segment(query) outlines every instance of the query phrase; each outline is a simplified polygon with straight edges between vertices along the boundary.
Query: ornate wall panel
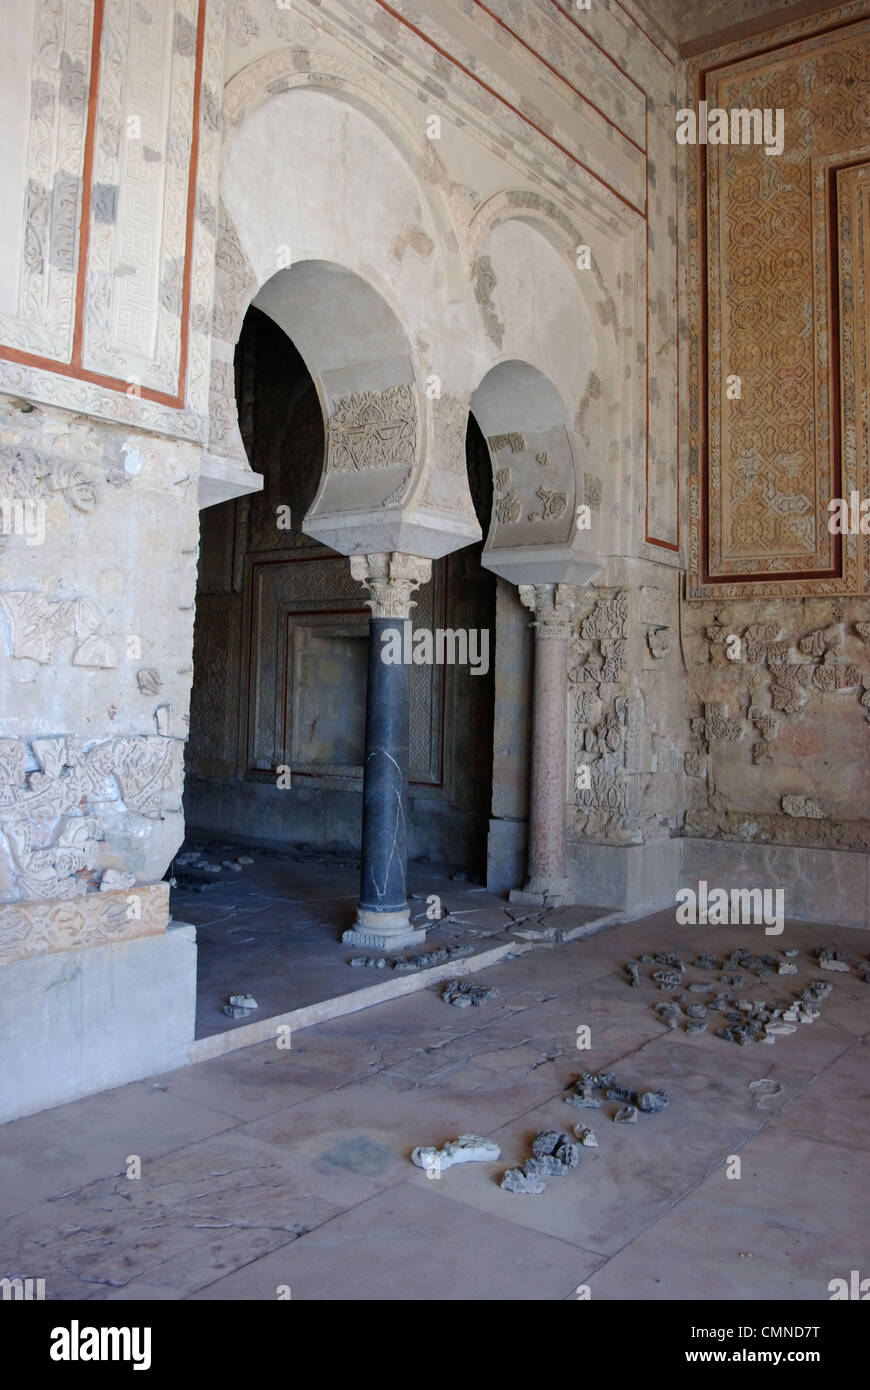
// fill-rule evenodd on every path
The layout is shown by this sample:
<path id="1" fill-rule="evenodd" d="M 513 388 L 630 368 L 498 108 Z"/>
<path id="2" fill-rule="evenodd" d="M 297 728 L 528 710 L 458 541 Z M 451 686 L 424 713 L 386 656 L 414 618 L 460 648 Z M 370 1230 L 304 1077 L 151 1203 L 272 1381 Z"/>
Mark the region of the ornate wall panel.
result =
<path id="1" fill-rule="evenodd" d="M 69 408 L 194 439 L 204 439 L 208 404 L 211 305 L 215 240 L 225 0 L 32 0 L 33 44 L 26 154 L 3 195 L 19 206 L 24 229 L 17 287 L 4 281 L 0 298 L 0 389 Z"/>
<path id="2" fill-rule="evenodd" d="M 830 17 L 837 22 L 809 37 L 810 20 L 787 27 L 775 49 L 752 54 L 758 39 L 712 53 L 690 67 L 690 101 L 705 99 L 710 107 L 784 112 L 784 148 L 780 155 L 768 155 L 763 143 L 702 145 L 690 152 L 688 281 L 692 351 L 690 369 L 690 596 L 696 598 L 860 593 L 867 590 L 866 537 L 830 533 L 828 501 L 868 493 L 864 377 L 867 302 L 865 292 L 866 165 L 870 162 L 870 21 L 844 22 L 857 6 Z M 740 378 L 740 398 L 728 398 L 729 378 Z"/>
<path id="3" fill-rule="evenodd" d="M 250 559 L 250 576 L 246 588 L 250 595 L 250 675 L 246 700 L 247 743 L 243 771 L 248 774 L 267 773 L 271 779 L 278 764 L 290 765 L 294 773 L 347 780 L 353 786 L 362 776 L 362 766 L 327 763 L 306 751 L 313 741 L 310 730 L 301 738 L 293 723 L 303 712 L 304 654 L 314 634 L 325 638 L 333 628 L 336 639 L 368 634 L 368 616 L 363 588 L 352 579 L 345 557 L 322 556 L 291 559 L 280 557 Z M 444 668 L 433 665 L 410 665 L 410 781 L 437 786 L 441 782 Z M 432 580 L 415 592 L 414 625 L 431 629 L 442 626 L 444 564 L 434 564 Z M 332 691 L 326 670 L 323 697 L 327 702 Z"/>
<path id="4" fill-rule="evenodd" d="M 24 179 L 17 186 L 4 188 L 4 198 L 18 203 L 21 229 L 18 283 L 5 297 L 4 312 L 0 313 L 0 340 L 14 349 L 29 350 L 59 361 L 68 360 L 72 347 L 75 306 L 79 208 L 86 136 L 92 7 L 87 0 L 74 0 L 62 7 L 40 0 L 33 7 L 32 55 L 29 106 L 12 138 L 19 138 L 26 152 L 17 172 Z M 22 60 L 27 61 L 24 32 L 14 36 L 23 49 Z"/>

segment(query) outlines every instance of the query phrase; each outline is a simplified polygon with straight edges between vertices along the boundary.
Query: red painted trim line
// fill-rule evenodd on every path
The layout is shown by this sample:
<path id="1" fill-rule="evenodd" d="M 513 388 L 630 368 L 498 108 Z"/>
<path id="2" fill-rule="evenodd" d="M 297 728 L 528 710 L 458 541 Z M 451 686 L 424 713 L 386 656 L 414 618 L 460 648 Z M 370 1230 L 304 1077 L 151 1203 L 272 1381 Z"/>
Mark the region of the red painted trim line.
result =
<path id="1" fill-rule="evenodd" d="M 126 379 L 91 370 L 82 365 L 92 196 L 94 148 L 98 102 L 105 0 L 94 0 L 88 106 L 82 176 L 82 191 L 72 351 L 68 363 L 0 344 L 0 359 L 6 360 L 126 393 L 129 384 Z M 192 255 L 194 232 L 203 57 L 207 0 L 199 0 L 190 157 L 189 161 L 185 259 L 183 274 L 178 386 L 175 394 L 144 387 L 137 389 L 137 397 L 173 408 L 184 407 L 188 362 L 190 304 L 192 289 Z"/>
<path id="2" fill-rule="evenodd" d="M 559 151 L 618 199 L 622 204 L 641 217 L 646 217 L 645 209 L 639 208 L 564 146 L 539 127 L 510 102 L 444 49 L 384 0 L 374 0 L 380 7 L 458 69 L 540 135 Z"/>

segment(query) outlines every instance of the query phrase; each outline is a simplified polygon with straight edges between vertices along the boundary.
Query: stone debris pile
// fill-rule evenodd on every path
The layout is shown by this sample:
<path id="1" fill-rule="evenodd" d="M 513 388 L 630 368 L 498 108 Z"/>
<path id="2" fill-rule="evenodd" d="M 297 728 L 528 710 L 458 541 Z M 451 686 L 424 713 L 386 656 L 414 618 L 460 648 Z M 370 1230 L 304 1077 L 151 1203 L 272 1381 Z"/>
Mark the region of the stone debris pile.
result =
<path id="1" fill-rule="evenodd" d="M 457 979 L 448 982 L 441 996 L 444 1001 L 455 1007 L 466 1008 L 472 1006 L 479 1006 L 498 997 L 500 992 L 497 988 L 486 988 L 467 981 L 461 981 Z"/>
<path id="2" fill-rule="evenodd" d="M 565 1099 L 565 1103 L 576 1108 L 601 1108 L 605 1100 L 622 1102 L 625 1107 L 641 1113 L 654 1113 L 667 1107 L 670 1102 L 665 1090 L 638 1092 L 633 1088 L 619 1084 L 613 1074 L 604 1073 L 596 1074 L 585 1072 L 574 1082 L 574 1093 Z M 603 1091 L 603 1096 L 595 1094 Z M 632 1122 L 624 1118 L 622 1122 Z"/>
<path id="3" fill-rule="evenodd" d="M 257 1001 L 249 994 L 236 994 L 229 996 L 228 1002 L 223 1005 L 222 1012 L 227 1016 L 234 1019 L 249 1017 L 258 1007 Z"/>
<path id="4" fill-rule="evenodd" d="M 451 944 L 428 952 L 419 953 L 406 958 L 391 959 L 381 956 L 359 956 L 351 958 L 348 962 L 349 966 L 382 969 L 388 967 L 399 973 L 408 972 L 441 964 L 458 957 L 466 956 L 473 953 L 474 949 L 472 945 Z"/>
<path id="5" fill-rule="evenodd" d="M 564 1130 L 540 1131 L 532 1143 L 532 1155 L 521 1167 L 510 1169 L 504 1174 L 500 1185 L 503 1189 L 514 1193 L 538 1195 L 545 1190 L 547 1178 L 562 1177 L 579 1166 L 582 1147 L 599 1148 L 599 1142 L 594 1131 L 579 1123 L 574 1130 L 574 1139 Z M 664 1090 L 639 1092 L 635 1089 L 620 1084 L 611 1073 L 583 1073 L 574 1084 L 574 1093 L 566 1098 L 566 1104 L 580 1108 L 601 1108 L 607 1100 L 622 1102 L 611 1118 L 618 1124 L 636 1124 L 639 1114 L 653 1114 L 669 1106 L 669 1099 Z"/>
<path id="6" fill-rule="evenodd" d="M 778 1038 L 797 1032 L 800 1025 L 814 1022 L 820 1015 L 819 1006 L 835 987 L 832 982 L 817 978 L 798 990 L 791 999 L 775 1001 L 757 998 L 736 998 L 737 994 L 751 986 L 753 975 L 760 980 L 798 975 L 800 953 L 795 947 L 778 954 L 768 953 L 759 957 L 741 947 L 722 960 L 709 953 L 701 953 L 688 968 L 675 953 L 643 954 L 624 966 L 631 987 L 649 984 L 664 990 L 677 990 L 670 1000 L 651 1005 L 660 1020 L 669 1030 L 683 1029 L 689 1036 L 706 1032 L 714 1014 L 724 1014 L 723 1025 L 715 1029 L 716 1036 L 742 1046 L 755 1042 L 772 1046 Z M 844 954 L 823 946 L 811 952 L 819 969 L 846 974 L 852 967 Z M 578 1094 L 570 1099 L 572 1104 L 594 1108 L 602 1105 L 593 1088 L 578 1085 Z M 689 969 L 718 973 L 720 989 L 708 981 L 691 981 L 683 989 L 685 972 Z M 870 966 L 861 960 L 855 967 L 860 979 L 870 984 Z M 654 966 L 645 979 L 640 971 L 642 965 Z M 631 1123 L 631 1117 L 622 1117 L 620 1123 Z"/>
<path id="7" fill-rule="evenodd" d="M 236 853 L 238 846 L 213 842 L 199 844 L 194 844 L 191 848 L 176 856 L 173 862 L 173 876 L 176 887 L 189 891 L 208 892 L 220 886 L 218 881 L 204 882 L 196 878 L 193 874 L 221 875 L 224 870 L 240 874 L 243 868 L 255 862 L 253 856 Z M 184 873 L 179 870 L 193 871 Z"/>
<path id="8" fill-rule="evenodd" d="M 521 1167 L 507 1170 L 499 1186 L 504 1190 L 516 1193 L 538 1195 L 546 1189 L 546 1178 L 566 1176 L 570 1171 L 578 1167 L 580 1159 L 580 1146 L 564 1131 L 540 1131 L 532 1143 L 532 1155 Z"/>

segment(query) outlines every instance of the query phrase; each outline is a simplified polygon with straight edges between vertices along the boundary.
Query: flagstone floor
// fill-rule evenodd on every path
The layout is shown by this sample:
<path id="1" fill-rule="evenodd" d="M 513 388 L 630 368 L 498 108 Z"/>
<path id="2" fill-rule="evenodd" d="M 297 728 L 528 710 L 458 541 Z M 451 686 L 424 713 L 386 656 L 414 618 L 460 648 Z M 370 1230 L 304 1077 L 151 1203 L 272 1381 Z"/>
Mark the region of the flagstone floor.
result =
<path id="1" fill-rule="evenodd" d="M 781 937 L 766 937 L 761 928 L 675 926 L 673 911 L 561 945 L 548 943 L 474 977 L 501 994 L 480 1008 L 452 1009 L 433 988 L 294 1033 L 289 1051 L 270 1042 L 25 1118 L 0 1127 L 0 1276 L 43 1278 L 48 1299 L 393 1300 L 597 1300 L 827 1300 L 829 1281 L 869 1270 L 870 988 L 856 972 L 825 974 L 812 959 L 812 947 L 835 947 L 855 965 L 868 960 L 868 933 L 790 923 Z M 724 956 L 738 945 L 759 955 L 798 947 L 799 976 L 750 977 L 744 996 L 785 1001 L 811 980 L 825 977 L 836 986 L 815 1021 L 765 1047 L 665 1029 L 652 1005 L 668 998 L 649 978 L 654 965 L 641 965 L 641 987 L 630 988 L 623 965 L 641 953 L 675 951 L 688 963 L 703 951 Z M 592 1126 L 600 1147 L 583 1149 L 579 1167 L 534 1196 L 501 1191 L 499 1177 L 528 1156 L 537 1130 Z M 669 1108 L 625 1126 L 612 1123 L 617 1104 L 579 1111 L 563 1100 L 581 1070 L 607 1071 L 637 1090 L 666 1089 Z M 500 1161 L 454 1167 L 434 1179 L 409 1162 L 414 1145 L 439 1145 L 465 1132 L 499 1143 Z M 685 982 L 718 981 L 720 973 L 690 968 Z M 751 1087 L 763 1077 L 779 1085 L 769 1096 Z"/>

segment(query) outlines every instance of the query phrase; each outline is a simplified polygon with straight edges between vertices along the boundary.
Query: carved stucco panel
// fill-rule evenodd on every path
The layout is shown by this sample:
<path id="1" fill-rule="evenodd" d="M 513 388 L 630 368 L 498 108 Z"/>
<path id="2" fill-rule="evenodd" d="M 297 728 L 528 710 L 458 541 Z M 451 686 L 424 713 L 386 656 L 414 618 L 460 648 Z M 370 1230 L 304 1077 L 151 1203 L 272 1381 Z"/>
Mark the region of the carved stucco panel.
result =
<path id="1" fill-rule="evenodd" d="M 329 417 L 326 468 L 328 474 L 375 470 L 399 466 L 412 467 L 416 461 L 418 429 L 417 406 L 413 385 L 391 387 L 384 391 L 368 391 L 352 394 L 337 401 Z"/>
<path id="2" fill-rule="evenodd" d="M 84 0 L 73 0 L 61 5 L 55 0 L 37 0 L 31 73 L 31 100 L 24 189 L 6 189 L 5 197 L 22 197 L 23 237 L 17 314 L 0 313 L 0 340 L 7 346 L 66 361 L 71 353 L 75 299 L 79 213 L 87 111 L 87 77 L 90 61 L 91 6 Z"/>
<path id="3" fill-rule="evenodd" d="M 158 821 L 178 805 L 182 776 L 182 745 L 178 740 L 154 736 L 115 737 L 87 748 L 75 737 L 34 738 L 28 747 L 23 740 L 0 739 L 0 833 L 7 849 L 3 859 L 4 896 L 8 899 L 62 899 L 82 897 L 98 889 L 95 873 L 111 874 L 108 883 L 114 888 L 113 875 L 126 872 L 118 849 L 117 817 L 136 816 Z"/>
<path id="4" fill-rule="evenodd" d="M 0 963 L 6 964 L 16 959 L 139 938 L 164 932 L 169 919 L 169 884 L 162 883 L 138 887 L 133 894 L 126 889 L 90 895 L 63 902 L 29 902 L 0 906 Z"/>

